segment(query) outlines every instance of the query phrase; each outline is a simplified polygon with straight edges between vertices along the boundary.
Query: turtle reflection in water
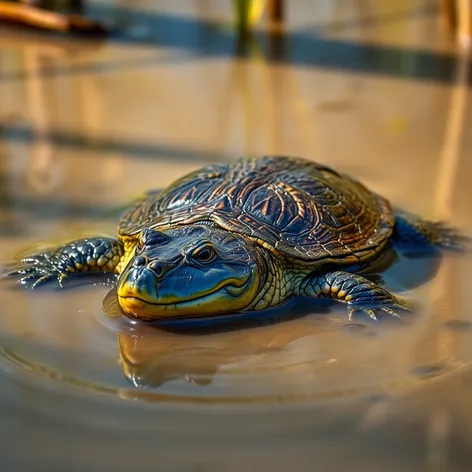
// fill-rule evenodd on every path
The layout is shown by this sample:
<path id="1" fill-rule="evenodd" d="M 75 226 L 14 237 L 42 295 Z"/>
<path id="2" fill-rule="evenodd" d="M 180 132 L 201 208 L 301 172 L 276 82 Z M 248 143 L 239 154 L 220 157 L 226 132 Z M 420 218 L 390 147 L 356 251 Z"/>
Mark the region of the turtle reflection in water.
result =
<path id="1" fill-rule="evenodd" d="M 126 379 L 135 387 L 147 389 L 157 388 L 171 381 L 180 380 L 203 387 L 210 385 L 218 373 L 246 375 L 252 372 L 270 373 L 283 371 L 283 367 L 290 368 L 295 359 L 287 353 L 288 346 L 292 344 L 293 349 L 302 344 L 304 338 L 317 338 L 322 332 L 323 338 L 320 342 L 319 351 L 328 350 L 326 346 L 335 351 L 338 345 L 339 325 L 326 317 L 319 318 L 317 323 L 292 315 L 291 322 L 284 326 L 274 323 L 255 322 L 254 324 L 236 323 L 234 327 L 221 329 L 216 327 L 205 330 L 199 329 L 168 330 L 158 329 L 148 324 L 136 324 L 131 331 L 118 333 L 118 341 L 121 365 Z M 358 353 L 343 356 L 341 352 L 339 357 L 344 365 L 360 359 Z M 310 357 L 309 362 L 314 364 L 326 362 L 326 355 Z M 343 339 L 343 346 L 353 343 L 355 339 L 347 339 Z"/>
<path id="2" fill-rule="evenodd" d="M 347 304 L 349 317 L 357 309 L 374 318 L 379 314 L 395 315 L 402 310 L 411 310 L 410 303 L 365 277 L 394 243 L 432 249 L 460 249 L 466 239 L 451 228 L 404 213 L 395 213 L 388 201 L 369 190 L 357 180 L 309 160 L 287 157 L 263 156 L 241 159 L 231 164 L 212 165 L 184 176 L 162 191 L 152 191 L 141 201 L 127 211 L 119 223 L 117 239 L 100 237 L 77 240 L 45 252 L 27 257 L 11 273 L 20 277 L 20 281 L 34 287 L 54 279 L 61 284 L 70 274 L 97 271 L 108 271 L 118 274 L 117 291 L 120 308 L 127 316 L 148 321 L 165 318 L 194 317 L 263 310 L 282 304 L 293 296 L 327 297 Z"/>
<path id="3" fill-rule="evenodd" d="M 416 380 L 417 358 L 411 355 L 418 342 L 422 342 L 421 365 L 435 367 L 434 377 L 458 368 L 462 363 L 444 359 L 440 362 L 435 361 L 436 341 L 421 337 L 425 327 L 413 319 L 406 320 L 400 326 L 408 326 L 408 336 L 392 318 L 391 329 L 382 329 L 371 323 L 345 323 L 345 317 L 340 313 L 330 313 L 329 306 L 318 307 L 313 316 L 313 302 L 299 300 L 288 304 L 282 308 L 240 317 L 239 321 L 233 321 L 235 315 L 226 317 L 226 324 L 218 317 L 218 323 L 202 327 L 202 320 L 182 320 L 179 328 L 169 322 L 168 329 L 157 329 L 153 324 L 141 323 L 124 324 L 122 319 L 110 318 L 110 328 L 117 332 L 121 367 L 128 382 L 141 391 L 123 389 L 120 394 L 128 398 L 158 400 L 162 387 L 171 382 L 168 391 L 180 392 L 186 399 L 202 395 L 215 401 L 233 398 L 254 400 L 263 398 L 293 399 L 299 396 L 333 394 L 373 391 L 381 385 L 382 390 L 388 385 L 405 387 Z M 110 291 L 107 306 L 113 309 L 118 300 Z M 401 344 L 403 354 L 392 356 L 392 352 Z M 187 384 L 192 384 L 195 388 L 189 390 Z"/>

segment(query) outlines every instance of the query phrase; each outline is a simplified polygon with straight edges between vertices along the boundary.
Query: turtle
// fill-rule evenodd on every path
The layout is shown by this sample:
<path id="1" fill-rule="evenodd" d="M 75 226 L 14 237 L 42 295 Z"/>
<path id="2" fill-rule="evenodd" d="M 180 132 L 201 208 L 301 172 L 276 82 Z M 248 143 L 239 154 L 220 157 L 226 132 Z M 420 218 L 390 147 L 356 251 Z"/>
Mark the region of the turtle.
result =
<path id="1" fill-rule="evenodd" d="M 325 165 L 299 157 L 261 155 L 238 159 L 230 163 L 213 164 L 187 174 L 162 190 L 151 190 L 124 213 L 118 226 L 116 238 L 98 236 L 75 240 L 23 258 L 11 272 L 22 283 L 33 288 L 55 279 L 61 285 L 72 273 L 111 272 L 117 274 L 116 292 L 120 310 L 129 317 L 147 321 L 255 312 L 282 305 L 294 296 L 329 298 L 346 304 L 349 318 L 358 310 L 375 319 L 380 315 L 399 316 L 400 312 L 413 310 L 412 303 L 362 274 L 379 261 L 392 244 L 404 244 L 436 250 L 461 249 L 467 238 L 449 226 L 394 209 L 388 201 L 351 176 L 336 171 Z"/>

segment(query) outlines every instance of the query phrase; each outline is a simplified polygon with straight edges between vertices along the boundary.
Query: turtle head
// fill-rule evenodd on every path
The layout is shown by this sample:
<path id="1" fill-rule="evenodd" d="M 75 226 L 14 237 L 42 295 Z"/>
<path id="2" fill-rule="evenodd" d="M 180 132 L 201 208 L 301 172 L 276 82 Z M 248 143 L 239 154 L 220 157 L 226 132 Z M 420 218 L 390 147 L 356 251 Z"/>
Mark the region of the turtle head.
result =
<path id="1" fill-rule="evenodd" d="M 192 225 L 160 231 L 145 228 L 140 234 L 134 255 L 125 268 L 119 278 L 117 291 L 120 307 L 128 316 L 146 320 L 163 318 L 209 316 L 240 311 L 247 307 L 254 299 L 260 286 L 264 268 L 261 262 L 260 249 L 243 236 L 231 233 L 214 226 L 202 225 Z"/>

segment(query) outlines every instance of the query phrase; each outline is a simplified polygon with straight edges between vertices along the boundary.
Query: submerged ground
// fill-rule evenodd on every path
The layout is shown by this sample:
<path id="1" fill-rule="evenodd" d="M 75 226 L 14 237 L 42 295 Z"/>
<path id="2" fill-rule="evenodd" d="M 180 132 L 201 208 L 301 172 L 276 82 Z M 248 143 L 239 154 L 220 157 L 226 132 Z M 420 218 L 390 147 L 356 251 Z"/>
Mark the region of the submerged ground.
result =
<path id="1" fill-rule="evenodd" d="M 108 41 L 73 40 L 0 27 L 0 261 L 6 261 L 40 242 L 51 243 L 93 232 L 113 234 L 122 209 L 145 189 L 164 186 L 177 177 L 204 164 L 233 159 L 240 155 L 270 153 L 305 156 L 352 174 L 399 206 L 428 217 L 441 219 L 472 232 L 472 193 L 470 61 L 460 54 L 439 21 L 434 2 L 305 2 L 290 4 L 286 36 L 271 36 L 259 31 L 246 43 L 239 42 L 231 28 L 231 11 L 209 1 L 180 1 L 156 8 L 153 1 L 92 3 L 92 13 L 120 27 Z M 280 323 L 252 322 L 233 330 L 175 333 L 132 324 L 104 315 L 100 305 L 111 288 L 105 279 L 72 290 L 29 292 L 0 284 L 0 446 L 2 470 L 169 470 L 208 471 L 259 470 L 327 470 L 349 466 L 350 470 L 457 471 L 470 470 L 472 432 L 470 397 L 472 390 L 472 315 L 469 298 L 472 263 L 467 256 L 428 259 L 400 257 L 385 275 L 387 285 L 422 300 L 420 312 L 400 322 L 371 323 L 361 317 L 348 323 L 344 310 L 324 305 L 291 305 L 276 313 Z"/>

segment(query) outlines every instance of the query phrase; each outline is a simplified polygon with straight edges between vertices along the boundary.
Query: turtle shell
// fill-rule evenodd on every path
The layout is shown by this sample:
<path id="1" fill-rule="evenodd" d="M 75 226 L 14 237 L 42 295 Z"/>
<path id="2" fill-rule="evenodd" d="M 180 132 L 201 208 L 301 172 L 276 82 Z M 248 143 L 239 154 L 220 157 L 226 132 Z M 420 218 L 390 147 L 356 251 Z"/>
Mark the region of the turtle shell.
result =
<path id="1" fill-rule="evenodd" d="M 372 256 L 382 248 L 392 233 L 394 215 L 388 202 L 348 176 L 340 174 L 325 166 L 299 158 L 264 156 L 238 160 L 231 164 L 212 165 L 186 175 L 161 192 L 150 192 L 147 197 L 132 208 L 124 216 L 119 227 L 120 236 L 129 238 L 147 227 L 159 229 L 190 224 L 211 222 L 229 231 L 241 233 L 272 250 L 306 261 L 323 259 L 336 261 L 346 259 L 353 262 Z"/>

